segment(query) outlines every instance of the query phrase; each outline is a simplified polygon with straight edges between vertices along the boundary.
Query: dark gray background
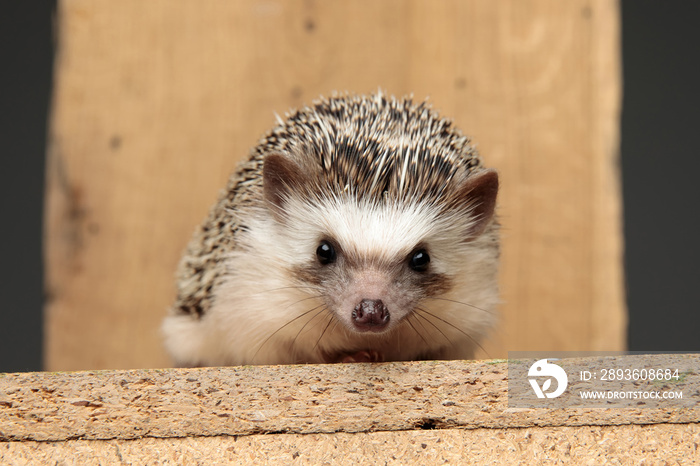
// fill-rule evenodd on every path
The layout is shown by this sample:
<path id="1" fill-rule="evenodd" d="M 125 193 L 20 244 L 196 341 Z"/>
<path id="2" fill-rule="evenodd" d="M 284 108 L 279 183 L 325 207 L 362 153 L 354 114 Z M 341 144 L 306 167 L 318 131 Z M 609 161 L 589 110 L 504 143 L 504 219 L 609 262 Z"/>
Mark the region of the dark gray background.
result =
<path id="1" fill-rule="evenodd" d="M 674 1 L 629 0 L 622 2 L 624 90 L 622 130 L 622 153 L 626 254 L 625 264 L 630 318 L 629 349 L 645 351 L 699 351 L 700 309 L 697 304 L 700 273 L 700 232 L 697 202 L 700 198 L 700 173 L 698 136 L 700 123 L 700 61 L 699 57 L 700 31 L 696 24 L 700 14 L 700 2 Z M 41 247 L 45 145 L 53 60 L 52 18 L 55 7 L 54 1 L 6 2 L 0 15 L 0 129 L 0 229 L 0 372 L 41 370 L 43 284 Z"/>

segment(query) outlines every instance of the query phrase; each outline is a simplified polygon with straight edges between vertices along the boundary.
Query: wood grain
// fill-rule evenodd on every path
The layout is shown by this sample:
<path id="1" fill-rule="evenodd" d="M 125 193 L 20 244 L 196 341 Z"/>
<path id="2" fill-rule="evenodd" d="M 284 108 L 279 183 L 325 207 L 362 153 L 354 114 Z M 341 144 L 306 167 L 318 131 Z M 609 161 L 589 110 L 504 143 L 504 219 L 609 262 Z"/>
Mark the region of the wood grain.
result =
<path id="1" fill-rule="evenodd" d="M 487 357 L 503 357 L 508 350 L 613 350 L 625 348 L 626 318 L 622 279 L 619 175 L 617 171 L 618 123 L 620 102 L 619 7 L 615 0 L 405 1 L 203 1 L 73 0 L 59 2 L 58 44 L 47 178 L 46 243 L 47 286 L 45 364 L 51 370 L 161 367 L 169 364 L 160 344 L 159 324 L 174 296 L 173 273 L 181 251 L 236 164 L 274 122 L 274 116 L 337 89 L 363 93 L 381 88 L 394 95 L 413 93 L 418 100 L 430 96 L 434 106 L 476 140 L 486 163 L 499 169 L 503 185 L 498 205 L 503 225 L 502 324 L 486 346 Z"/>

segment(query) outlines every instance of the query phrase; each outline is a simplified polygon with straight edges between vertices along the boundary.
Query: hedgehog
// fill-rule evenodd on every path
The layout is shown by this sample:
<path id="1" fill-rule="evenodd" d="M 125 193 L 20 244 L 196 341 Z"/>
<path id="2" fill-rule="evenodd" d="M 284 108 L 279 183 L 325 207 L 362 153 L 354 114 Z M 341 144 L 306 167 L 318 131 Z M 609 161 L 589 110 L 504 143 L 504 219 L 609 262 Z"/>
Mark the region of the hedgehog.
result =
<path id="1" fill-rule="evenodd" d="M 428 102 L 414 103 L 411 97 L 399 99 L 379 93 L 371 95 L 335 94 L 286 115 L 253 148 L 248 159 L 239 165 L 203 224 L 196 230 L 180 262 L 177 273 L 177 297 L 162 325 L 165 347 L 179 367 L 234 365 L 402 361 L 436 359 L 470 359 L 495 322 L 498 293 L 499 223 L 494 209 L 499 185 L 497 171 L 484 167 L 471 140 L 432 109 Z"/>

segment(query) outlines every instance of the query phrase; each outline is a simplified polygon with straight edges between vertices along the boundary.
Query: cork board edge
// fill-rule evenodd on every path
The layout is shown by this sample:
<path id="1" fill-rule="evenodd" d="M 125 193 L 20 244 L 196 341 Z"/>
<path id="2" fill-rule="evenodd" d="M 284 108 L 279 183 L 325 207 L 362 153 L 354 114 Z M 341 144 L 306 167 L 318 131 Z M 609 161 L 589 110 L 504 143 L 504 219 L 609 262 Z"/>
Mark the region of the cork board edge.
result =
<path id="1" fill-rule="evenodd" d="M 232 436 L 278 433 L 313 434 L 321 433 L 468 429 L 670 424 L 700 423 L 700 407 L 634 408 L 517 409 L 508 407 L 508 368 L 505 360 L 489 361 L 435 361 L 392 363 L 282 366 L 250 366 L 218 368 L 0 374 L 0 441 L 59 441 L 71 439 L 92 440 Z M 694 367 L 700 367 L 700 355 L 675 355 Z"/>
<path id="2" fill-rule="evenodd" d="M 460 463 L 487 464 L 499 462 L 505 458 L 527 462 L 562 461 L 585 458 L 592 463 L 619 462 L 623 464 L 637 463 L 642 459 L 651 463 L 658 461 L 683 463 L 696 454 L 700 435 L 700 423 L 686 424 L 630 425 L 626 426 L 537 427 L 531 428 L 419 430 L 392 432 L 317 434 L 272 434 L 243 436 L 192 437 L 172 439 L 147 438 L 130 440 L 70 440 L 59 442 L 10 442 L 0 445 L 0 461 L 4 464 L 50 464 L 69 458 L 76 462 L 98 462 L 106 464 L 147 464 L 215 462 L 271 462 L 287 464 L 317 464 L 321 462 L 351 462 L 355 464 L 400 463 L 415 462 L 419 464 Z"/>

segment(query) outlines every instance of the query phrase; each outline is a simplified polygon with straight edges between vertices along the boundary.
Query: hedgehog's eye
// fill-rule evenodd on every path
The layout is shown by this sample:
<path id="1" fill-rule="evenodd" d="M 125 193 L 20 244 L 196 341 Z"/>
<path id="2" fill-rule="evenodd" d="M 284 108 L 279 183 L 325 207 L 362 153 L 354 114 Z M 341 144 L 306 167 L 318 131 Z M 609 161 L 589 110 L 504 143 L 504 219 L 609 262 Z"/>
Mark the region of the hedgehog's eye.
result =
<path id="1" fill-rule="evenodd" d="M 430 257 L 425 249 L 421 249 L 416 251 L 410 256 L 409 261 L 409 266 L 414 270 L 419 272 L 423 272 L 427 270 L 430 261 Z"/>
<path id="2" fill-rule="evenodd" d="M 332 244 L 325 240 L 322 240 L 316 251 L 317 258 L 322 265 L 326 265 L 335 262 L 336 258 L 336 253 L 335 249 Z"/>

